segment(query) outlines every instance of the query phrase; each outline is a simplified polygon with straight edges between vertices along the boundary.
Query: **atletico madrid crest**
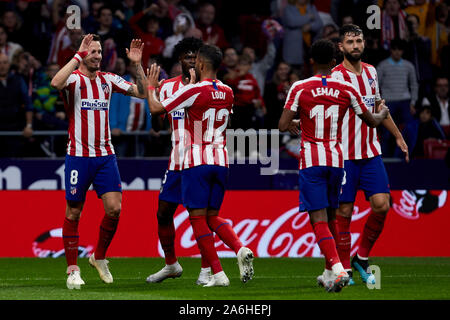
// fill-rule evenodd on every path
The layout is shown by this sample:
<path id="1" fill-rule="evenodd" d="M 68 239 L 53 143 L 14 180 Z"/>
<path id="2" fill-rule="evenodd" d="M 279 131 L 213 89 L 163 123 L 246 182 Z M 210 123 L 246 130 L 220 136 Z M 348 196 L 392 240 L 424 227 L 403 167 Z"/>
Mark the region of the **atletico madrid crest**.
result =
<path id="1" fill-rule="evenodd" d="M 107 95 L 109 94 L 109 85 L 106 83 L 102 83 L 101 85 L 102 89 L 106 96 Z"/>

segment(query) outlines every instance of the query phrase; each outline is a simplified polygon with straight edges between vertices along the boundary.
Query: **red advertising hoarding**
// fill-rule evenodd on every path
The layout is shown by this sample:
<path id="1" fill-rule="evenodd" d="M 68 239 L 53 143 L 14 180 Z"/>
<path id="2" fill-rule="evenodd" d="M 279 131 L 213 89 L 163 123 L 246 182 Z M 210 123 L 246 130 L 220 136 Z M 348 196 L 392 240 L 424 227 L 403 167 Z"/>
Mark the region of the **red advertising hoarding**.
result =
<path id="1" fill-rule="evenodd" d="M 298 211 L 298 191 L 227 191 L 220 215 L 230 221 L 244 245 L 252 249 L 257 257 L 320 257 L 320 252 L 310 225 L 307 213 Z M 387 217 L 384 230 L 372 251 L 372 256 L 450 256 L 450 243 L 446 234 L 450 228 L 450 201 L 447 197 L 447 191 L 404 190 L 392 191 L 393 206 Z M 61 231 L 65 210 L 64 191 L 1 191 L 2 217 L 0 224 L 0 257 L 57 257 L 64 254 L 61 236 Z M 119 257 L 154 257 L 163 256 L 157 234 L 156 214 L 158 191 L 124 191 L 121 219 L 116 235 L 108 252 L 108 256 Z M 97 241 L 99 225 L 104 214 L 102 204 L 93 191 L 89 191 L 79 226 L 80 242 L 80 256 L 87 256 L 92 252 Z M 181 205 L 175 214 L 176 240 L 176 251 L 178 256 L 198 256 L 199 252 L 190 226 L 187 212 Z M 370 210 L 369 204 L 364 198 L 363 194 L 358 194 L 351 227 L 352 239 L 352 254 L 357 250 L 362 230 Z M 216 237 L 216 247 L 221 257 L 236 255 Z"/>

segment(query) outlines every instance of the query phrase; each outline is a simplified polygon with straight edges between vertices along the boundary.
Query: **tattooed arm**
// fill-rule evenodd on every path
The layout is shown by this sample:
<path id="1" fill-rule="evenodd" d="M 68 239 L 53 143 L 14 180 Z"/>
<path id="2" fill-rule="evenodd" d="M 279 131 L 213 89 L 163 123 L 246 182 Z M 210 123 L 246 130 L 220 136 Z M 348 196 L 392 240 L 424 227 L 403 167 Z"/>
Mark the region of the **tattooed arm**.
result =
<path id="1" fill-rule="evenodd" d="M 146 98 L 147 96 L 146 83 L 146 79 L 144 71 L 141 64 L 142 54 L 143 49 L 144 45 L 140 39 L 135 39 L 131 41 L 130 49 L 126 49 L 127 55 L 131 62 L 132 66 L 136 68 L 136 83 L 131 86 L 127 92 L 127 96 L 128 95 L 134 96 L 140 98 Z"/>

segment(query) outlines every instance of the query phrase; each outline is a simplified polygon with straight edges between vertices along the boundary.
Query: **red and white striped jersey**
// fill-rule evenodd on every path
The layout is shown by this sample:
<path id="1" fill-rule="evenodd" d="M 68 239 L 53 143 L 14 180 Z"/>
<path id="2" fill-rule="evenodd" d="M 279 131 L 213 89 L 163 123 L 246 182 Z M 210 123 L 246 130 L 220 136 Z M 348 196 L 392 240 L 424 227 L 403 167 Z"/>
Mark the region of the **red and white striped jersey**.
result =
<path id="1" fill-rule="evenodd" d="M 170 123 L 172 132 L 171 134 L 172 148 L 168 166 L 168 170 L 172 170 L 177 171 L 182 170 L 182 166 L 184 158 L 184 144 L 185 122 L 185 110 L 181 109 L 173 113 L 168 114 L 168 118 Z M 160 100 L 161 102 L 167 99 L 175 94 L 180 88 L 184 87 L 182 80 L 182 75 L 164 81 L 160 88 Z"/>
<path id="2" fill-rule="evenodd" d="M 177 91 L 176 94 L 161 102 L 168 113 L 176 114 L 179 110 L 186 109 L 186 127 L 184 141 L 185 139 L 185 153 L 183 165 L 183 169 L 201 165 L 215 165 L 228 167 L 228 153 L 226 147 L 226 131 L 229 115 L 232 111 L 234 97 L 232 89 L 218 80 L 206 79 L 198 83 L 187 85 Z"/>
<path id="3" fill-rule="evenodd" d="M 345 160 L 352 160 L 365 159 L 381 155 L 381 147 L 378 138 L 376 128 L 371 128 L 365 124 L 362 120 L 358 118 L 352 110 L 348 110 L 344 118 L 344 122 L 342 128 L 342 141 Z M 343 80 L 350 83 L 356 88 L 363 98 L 364 103 L 373 114 L 375 111 L 375 102 L 381 100 L 378 83 L 376 68 L 366 63 L 362 63 L 362 71 L 360 75 L 355 74 L 347 69 L 341 64 L 335 67 L 332 71 L 332 77 Z"/>
<path id="4" fill-rule="evenodd" d="M 109 106 L 112 92 L 117 92 L 125 94 L 132 84 L 119 76 L 111 73 L 97 72 L 96 79 L 91 79 L 76 69 L 69 77 L 66 82 L 66 86 L 63 91 L 63 98 L 69 121 L 69 137 L 67 149 L 67 153 L 72 156 L 89 157 L 99 157 L 114 154 L 114 150 L 111 140 L 111 135 L 109 123 Z"/>
<path id="5" fill-rule="evenodd" d="M 344 159 L 341 144 L 341 133 L 342 121 L 350 105 L 356 114 L 361 114 L 367 110 L 361 96 L 353 86 L 341 80 L 331 78 L 331 76 L 321 76 L 317 75 L 304 80 L 295 82 L 290 89 L 284 108 L 299 113 L 300 118 L 301 138 L 301 144 L 299 168 L 303 169 L 314 166 L 343 167 Z"/>

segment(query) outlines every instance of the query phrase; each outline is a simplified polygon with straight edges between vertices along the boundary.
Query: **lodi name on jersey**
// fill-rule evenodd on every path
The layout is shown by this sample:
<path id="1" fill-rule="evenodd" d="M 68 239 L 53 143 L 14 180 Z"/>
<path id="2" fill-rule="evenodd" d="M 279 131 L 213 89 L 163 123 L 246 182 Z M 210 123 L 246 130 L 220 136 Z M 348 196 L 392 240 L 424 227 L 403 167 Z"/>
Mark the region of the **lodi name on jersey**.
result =
<path id="1" fill-rule="evenodd" d="M 213 99 L 218 100 L 216 99 L 225 100 L 226 98 L 226 94 L 225 92 L 217 91 L 213 91 L 215 92 L 211 92 L 212 98 Z"/>

